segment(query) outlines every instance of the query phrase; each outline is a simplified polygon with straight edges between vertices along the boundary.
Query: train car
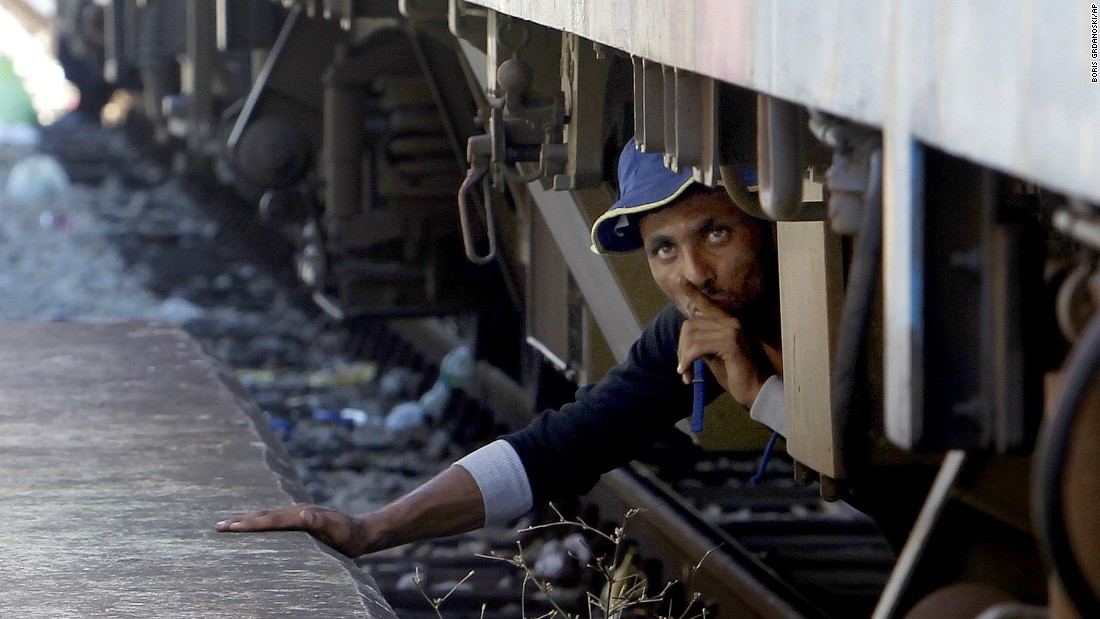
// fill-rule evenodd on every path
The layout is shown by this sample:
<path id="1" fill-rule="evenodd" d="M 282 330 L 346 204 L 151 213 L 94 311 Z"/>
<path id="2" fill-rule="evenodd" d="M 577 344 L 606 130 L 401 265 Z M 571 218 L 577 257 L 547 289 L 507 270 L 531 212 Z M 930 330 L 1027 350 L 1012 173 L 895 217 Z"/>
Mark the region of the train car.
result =
<path id="1" fill-rule="evenodd" d="M 742 210 L 776 222 L 789 431 L 785 445 L 800 480 L 816 484 L 824 498 L 861 504 L 903 546 L 874 617 L 1100 617 L 1100 498 L 1092 475 L 1097 469 L 1096 355 L 1100 353 L 1100 323 L 1096 322 L 1100 135 L 1096 5 L 1085 2 L 828 3 L 631 0 L 518 2 L 511 0 L 240 1 L 117 0 L 61 3 L 85 21 L 67 40 L 89 39 L 101 20 L 103 81 L 91 80 L 89 97 L 101 96 L 103 84 L 138 89 L 157 135 L 256 198 L 258 213 L 280 222 L 297 244 L 299 271 L 321 306 L 337 317 L 488 311 L 503 305 L 521 318 L 522 332 L 507 340 L 524 367 L 519 373 L 536 393 L 597 379 L 618 361 L 664 303 L 641 256 L 603 258 L 590 252 L 589 226 L 616 198 L 615 159 L 628 139 L 709 185 L 723 185 Z M 729 400 L 718 400 L 701 442 L 719 449 L 761 449 L 767 439 Z M 753 170 L 760 184 L 748 186 L 743 170 Z"/>

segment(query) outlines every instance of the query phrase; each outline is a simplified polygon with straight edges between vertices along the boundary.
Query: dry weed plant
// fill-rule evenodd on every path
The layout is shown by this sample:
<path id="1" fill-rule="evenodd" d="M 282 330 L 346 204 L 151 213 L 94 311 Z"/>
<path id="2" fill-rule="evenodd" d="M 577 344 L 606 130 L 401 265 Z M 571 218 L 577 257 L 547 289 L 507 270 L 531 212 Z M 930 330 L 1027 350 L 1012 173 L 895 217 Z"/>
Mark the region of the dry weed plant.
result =
<path id="1" fill-rule="evenodd" d="M 555 527 L 572 527 L 603 538 L 613 545 L 612 558 L 597 557 L 585 567 L 595 570 L 603 584 L 600 594 L 590 592 L 586 593 L 587 619 L 622 619 L 644 609 L 648 616 L 660 619 L 706 619 L 710 610 L 700 604 L 700 594 L 692 591 L 694 576 L 713 549 L 707 552 L 698 563 L 689 569 L 689 577 L 684 587 L 691 597 L 685 601 L 684 610 L 677 615 L 673 615 L 672 604 L 669 594 L 676 581 L 667 582 L 658 593 L 652 593 L 645 576 L 636 569 L 635 560 L 638 551 L 626 543 L 625 532 L 630 519 L 644 510 L 632 509 L 625 514 L 622 525 L 615 528 L 610 535 L 578 518 L 574 520 L 566 519 L 557 508 L 550 504 L 559 521 L 523 528 L 520 533 Z M 509 558 L 493 554 L 477 556 L 506 562 L 519 569 L 524 577 L 521 589 L 521 619 L 582 619 L 582 615 L 566 611 L 552 595 L 554 587 L 548 580 L 537 577 L 523 555 L 522 543 L 517 541 L 517 553 Z M 527 614 L 528 595 L 536 592 L 551 605 L 551 610 L 539 616 L 529 618 Z M 454 590 L 440 598 L 430 598 L 422 586 L 421 592 L 442 619 L 439 608 Z M 458 585 L 473 575 L 473 570 Z M 486 613 L 483 605 L 482 616 Z"/>
<path id="2" fill-rule="evenodd" d="M 470 570 L 467 574 L 452 587 L 447 593 L 440 597 L 433 598 L 426 589 L 419 571 L 419 566 L 414 571 L 413 581 L 416 585 L 420 593 L 429 604 L 440 619 L 444 619 L 441 611 L 441 607 L 452 594 L 457 590 L 469 579 L 475 574 L 474 570 Z M 484 617 L 485 609 L 485 605 L 482 605 L 481 612 L 481 616 Z"/>

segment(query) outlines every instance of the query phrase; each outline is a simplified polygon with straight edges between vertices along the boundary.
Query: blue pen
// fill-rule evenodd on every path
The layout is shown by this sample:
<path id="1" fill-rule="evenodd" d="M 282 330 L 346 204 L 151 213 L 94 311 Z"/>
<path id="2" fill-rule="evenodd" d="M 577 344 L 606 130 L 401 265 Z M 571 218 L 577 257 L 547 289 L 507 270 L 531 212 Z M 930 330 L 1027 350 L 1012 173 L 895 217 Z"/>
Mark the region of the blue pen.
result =
<path id="1" fill-rule="evenodd" d="M 695 360 L 693 367 L 693 404 L 690 428 L 691 432 L 702 432 L 704 423 L 705 395 L 704 375 L 705 369 L 705 362 L 702 358 Z"/>

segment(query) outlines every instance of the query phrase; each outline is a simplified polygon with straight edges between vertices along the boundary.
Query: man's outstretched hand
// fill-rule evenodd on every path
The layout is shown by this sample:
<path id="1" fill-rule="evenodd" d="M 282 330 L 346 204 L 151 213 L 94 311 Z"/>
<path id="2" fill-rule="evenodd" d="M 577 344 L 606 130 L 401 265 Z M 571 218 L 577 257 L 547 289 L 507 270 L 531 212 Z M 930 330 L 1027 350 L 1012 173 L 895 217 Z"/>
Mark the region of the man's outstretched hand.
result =
<path id="1" fill-rule="evenodd" d="M 370 548 L 366 524 L 361 517 L 353 517 L 332 509 L 302 503 L 280 508 L 260 511 L 235 517 L 215 523 L 214 529 L 219 532 L 303 531 L 305 531 L 344 555 L 354 558 L 366 553 Z"/>
<path id="2" fill-rule="evenodd" d="M 350 516 L 335 510 L 305 503 L 238 516 L 216 523 L 214 529 L 220 532 L 305 531 L 343 554 L 352 558 L 414 541 L 466 532 L 485 526 L 485 509 L 481 491 L 471 474 L 461 466 L 451 466 L 412 492 L 377 511 L 356 516 Z"/>

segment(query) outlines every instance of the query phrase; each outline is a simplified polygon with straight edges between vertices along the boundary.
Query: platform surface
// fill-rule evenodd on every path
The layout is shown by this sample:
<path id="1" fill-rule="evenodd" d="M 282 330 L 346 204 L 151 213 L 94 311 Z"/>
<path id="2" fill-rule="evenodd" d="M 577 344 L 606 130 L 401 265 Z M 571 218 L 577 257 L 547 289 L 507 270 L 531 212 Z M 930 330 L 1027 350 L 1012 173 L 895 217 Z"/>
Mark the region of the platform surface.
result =
<path id="1" fill-rule="evenodd" d="M 293 617 L 297 618 L 394 617 L 371 578 L 303 533 L 217 534 L 211 527 L 219 518 L 303 499 L 304 493 L 284 452 L 230 373 L 178 328 L 154 323 L 131 322 L 108 324 L 44 323 L 0 323 L 0 565 L 4 590 L 0 597 L 0 617 L 40 618 L 79 617 L 199 617 L 208 618 Z"/>

